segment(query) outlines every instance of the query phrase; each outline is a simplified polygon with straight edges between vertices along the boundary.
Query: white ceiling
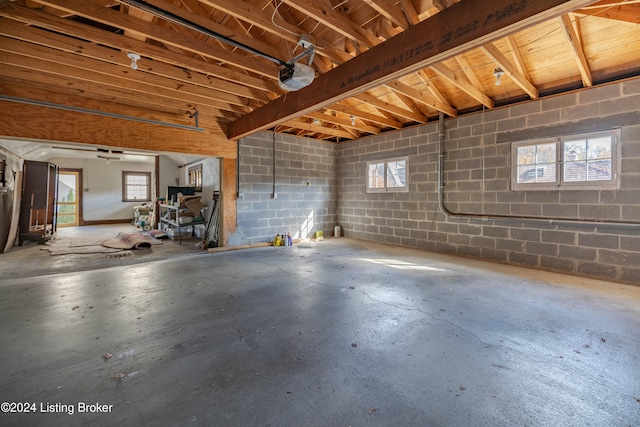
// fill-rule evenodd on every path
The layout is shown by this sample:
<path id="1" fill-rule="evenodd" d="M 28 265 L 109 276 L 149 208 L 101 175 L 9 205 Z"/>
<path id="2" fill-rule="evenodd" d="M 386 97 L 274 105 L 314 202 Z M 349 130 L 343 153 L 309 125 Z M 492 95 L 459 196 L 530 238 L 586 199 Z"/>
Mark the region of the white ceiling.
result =
<path id="1" fill-rule="evenodd" d="M 96 146 L 84 144 L 76 144 L 52 142 L 47 142 L 13 139 L 0 139 L 0 149 L 3 148 L 7 151 L 24 159 L 39 161 L 47 161 L 57 158 L 63 158 L 89 160 L 119 161 L 132 162 L 153 163 L 157 154 L 163 155 L 171 159 L 178 165 L 188 164 L 200 159 L 199 157 L 175 153 L 165 153 L 145 152 L 141 150 L 124 150 L 120 148 L 104 146 Z"/>

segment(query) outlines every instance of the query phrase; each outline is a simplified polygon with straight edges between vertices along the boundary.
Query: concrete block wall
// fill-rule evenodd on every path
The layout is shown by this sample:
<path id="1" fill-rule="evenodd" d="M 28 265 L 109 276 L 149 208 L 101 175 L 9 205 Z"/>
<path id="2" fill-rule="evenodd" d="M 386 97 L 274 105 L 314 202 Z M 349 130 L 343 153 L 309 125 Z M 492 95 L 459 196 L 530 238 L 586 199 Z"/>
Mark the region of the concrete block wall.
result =
<path id="1" fill-rule="evenodd" d="M 312 237 L 316 231 L 322 231 L 327 237 L 337 223 L 337 195 L 336 166 L 337 144 L 269 132 L 261 132 L 239 141 L 239 197 L 237 201 L 237 230 L 241 244 L 271 241 L 275 235 L 290 232 L 292 236 L 305 237 Z M 274 178 L 277 198 L 272 197 Z M 274 171 L 274 135 L 275 137 L 275 176 Z"/>
<path id="2" fill-rule="evenodd" d="M 438 208 L 438 127 L 436 123 L 339 144 L 338 149 L 338 219 L 346 236 L 437 251 L 586 276 L 640 284 L 640 79 L 635 79 L 530 102 L 445 120 L 444 203 L 454 213 L 475 215 L 479 218 L 459 219 L 443 214 Z M 611 128 L 621 129 L 621 186 L 620 190 L 542 191 L 510 191 L 511 142 L 534 138 L 600 130 Z M 409 193 L 365 193 L 365 165 L 367 161 L 409 155 Z M 630 228 L 609 227 L 595 224 L 575 225 L 553 225 L 517 220 L 522 216 L 571 220 L 592 219 L 630 223 Z M 484 220 L 482 216 L 508 216 L 503 220 Z"/>

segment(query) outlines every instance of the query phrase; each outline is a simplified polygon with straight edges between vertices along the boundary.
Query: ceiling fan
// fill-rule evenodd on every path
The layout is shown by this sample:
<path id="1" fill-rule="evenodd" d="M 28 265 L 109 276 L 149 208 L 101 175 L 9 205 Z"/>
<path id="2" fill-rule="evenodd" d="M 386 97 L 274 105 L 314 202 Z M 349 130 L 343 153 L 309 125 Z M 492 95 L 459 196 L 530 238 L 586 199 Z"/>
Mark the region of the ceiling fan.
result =
<path id="1" fill-rule="evenodd" d="M 97 155 L 97 158 L 103 159 L 108 161 L 106 162 L 108 162 L 112 160 L 120 160 L 120 157 L 112 156 L 101 155 Z"/>

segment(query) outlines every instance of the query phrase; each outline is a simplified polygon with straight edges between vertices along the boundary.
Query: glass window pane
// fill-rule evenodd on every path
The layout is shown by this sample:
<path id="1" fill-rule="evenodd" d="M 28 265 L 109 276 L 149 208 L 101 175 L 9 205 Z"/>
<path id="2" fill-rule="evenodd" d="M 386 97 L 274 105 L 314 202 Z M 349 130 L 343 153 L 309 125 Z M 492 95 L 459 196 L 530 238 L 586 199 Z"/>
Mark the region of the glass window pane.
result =
<path id="1" fill-rule="evenodd" d="M 523 146 L 517 148 L 517 156 L 516 161 L 517 165 L 517 173 L 516 182 L 525 184 L 530 183 L 547 183 L 556 181 L 556 142 L 549 143 Z"/>
<path id="2" fill-rule="evenodd" d="M 611 150 L 612 146 L 611 137 L 602 137 L 604 138 L 589 139 L 588 143 L 587 154 L 587 159 L 611 159 Z"/>
<path id="3" fill-rule="evenodd" d="M 604 160 L 599 160 L 589 161 L 587 164 L 587 181 L 607 181 L 612 179 L 611 164 L 611 159 L 606 159 Z"/>
<path id="4" fill-rule="evenodd" d="M 384 163 L 378 163 L 374 164 L 368 164 L 368 188 L 384 188 Z"/>
<path id="5" fill-rule="evenodd" d="M 618 159 L 620 130 L 609 130 L 568 136 L 560 136 L 556 139 L 536 142 L 521 141 L 512 143 L 512 190 L 548 190 L 554 187 L 559 190 L 619 188 L 620 180 L 618 171 L 619 163 Z"/>
<path id="6" fill-rule="evenodd" d="M 580 161 L 586 159 L 586 153 L 587 143 L 585 139 L 581 140 L 574 140 L 565 142 L 563 148 L 563 161 Z"/>
<path id="7" fill-rule="evenodd" d="M 535 163 L 535 146 L 531 146 L 517 147 L 517 165 L 533 164 Z"/>
<path id="8" fill-rule="evenodd" d="M 145 201 L 150 199 L 150 173 L 130 173 L 124 172 L 124 178 L 125 182 L 124 189 L 124 199 L 132 201 L 136 200 Z"/>
<path id="9" fill-rule="evenodd" d="M 404 159 L 399 161 L 391 161 L 387 163 L 387 186 L 391 188 L 400 188 L 406 186 L 406 162 Z"/>
<path id="10" fill-rule="evenodd" d="M 554 163 L 556 160 L 556 143 L 548 143 L 546 144 L 542 144 L 536 145 L 536 163 Z"/>
<path id="11" fill-rule="evenodd" d="M 612 148 L 612 140 L 611 136 L 568 141 L 564 145 L 564 153 L 563 157 L 565 161 L 563 169 L 564 182 L 610 181 L 612 177 L 611 164 Z"/>
<path id="12" fill-rule="evenodd" d="M 585 181 L 587 176 L 586 169 L 586 161 L 581 161 L 577 162 L 565 162 L 563 171 L 564 181 L 567 182 L 576 182 Z"/>

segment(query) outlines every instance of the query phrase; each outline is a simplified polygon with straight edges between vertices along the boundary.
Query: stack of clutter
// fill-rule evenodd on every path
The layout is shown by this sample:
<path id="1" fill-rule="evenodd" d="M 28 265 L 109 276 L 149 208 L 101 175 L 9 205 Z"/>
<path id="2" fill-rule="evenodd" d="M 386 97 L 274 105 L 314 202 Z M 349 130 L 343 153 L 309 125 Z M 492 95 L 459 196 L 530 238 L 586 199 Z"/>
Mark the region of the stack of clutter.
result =
<path id="1" fill-rule="evenodd" d="M 289 232 L 285 234 L 284 233 L 281 235 L 279 234 L 274 237 L 273 242 L 272 241 L 273 246 L 292 246 L 293 244 L 293 240 L 290 233 Z"/>

